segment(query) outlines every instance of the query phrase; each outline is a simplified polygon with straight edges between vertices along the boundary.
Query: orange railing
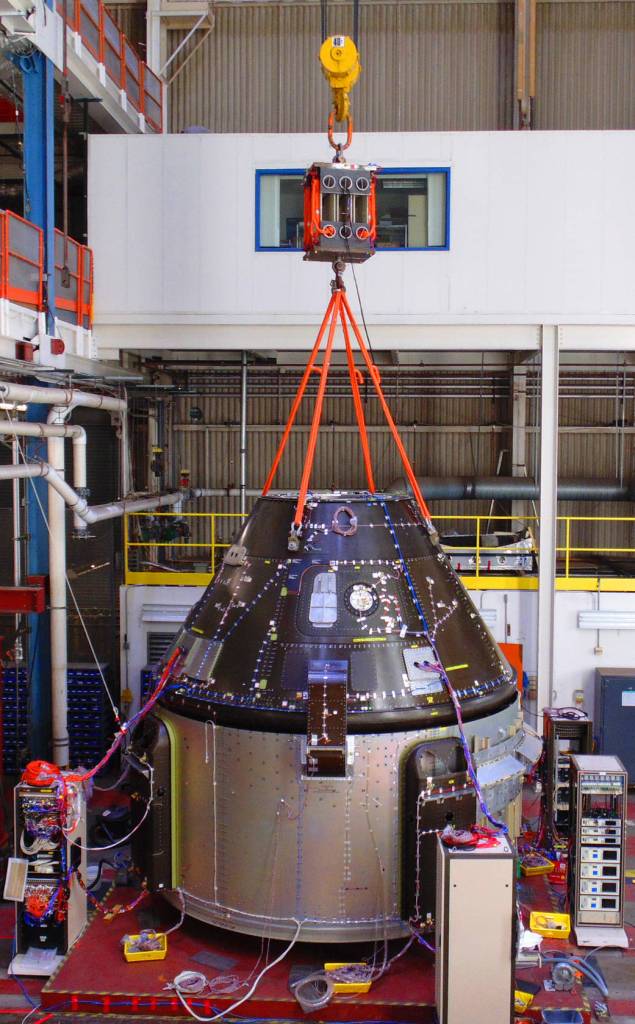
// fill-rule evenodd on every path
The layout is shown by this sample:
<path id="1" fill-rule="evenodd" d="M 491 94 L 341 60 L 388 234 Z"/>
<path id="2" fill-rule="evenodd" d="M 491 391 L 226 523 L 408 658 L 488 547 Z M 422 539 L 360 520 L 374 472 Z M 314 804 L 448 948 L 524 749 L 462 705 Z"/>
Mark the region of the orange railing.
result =
<path id="1" fill-rule="evenodd" d="M 40 228 L 11 211 L 0 211 L 0 297 L 37 310 L 44 310 L 44 237 Z M 55 313 L 60 319 L 90 329 L 92 325 L 93 273 L 93 255 L 90 249 L 70 238 L 65 239 L 62 232 L 55 229 Z"/>
<path id="2" fill-rule="evenodd" d="M 92 251 L 69 237 L 65 239 L 63 233 L 55 229 L 55 299 L 56 315 L 68 322 L 88 328 L 92 327 Z"/>
<path id="3" fill-rule="evenodd" d="M 43 234 L 41 229 L 10 211 L 0 211 L 1 266 L 0 279 L 0 293 L 2 297 L 38 310 L 43 308 L 43 271 L 44 257 Z"/>
<path id="4" fill-rule="evenodd" d="M 127 99 L 133 108 L 143 114 L 150 126 L 158 132 L 162 132 L 163 120 L 162 83 L 159 77 L 149 68 L 123 34 L 101 0 L 56 0 L 56 9 L 71 30 L 78 33 L 85 47 L 99 63 L 104 65 L 107 75 L 116 86 L 125 92 Z"/>

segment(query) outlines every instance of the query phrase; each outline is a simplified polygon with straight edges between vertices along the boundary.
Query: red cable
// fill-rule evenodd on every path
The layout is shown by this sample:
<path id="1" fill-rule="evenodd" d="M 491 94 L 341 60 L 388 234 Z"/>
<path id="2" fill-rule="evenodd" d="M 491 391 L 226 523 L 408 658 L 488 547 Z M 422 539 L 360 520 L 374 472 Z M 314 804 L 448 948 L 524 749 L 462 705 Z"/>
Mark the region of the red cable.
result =
<path id="1" fill-rule="evenodd" d="M 309 379 L 314 367 L 315 362 L 335 301 L 335 295 L 332 295 L 330 300 L 304 373 L 296 393 L 283 435 L 267 478 L 262 491 L 262 496 L 266 496 L 270 489 L 283 454 Z"/>
<path id="2" fill-rule="evenodd" d="M 345 341 L 347 360 L 355 410 L 360 434 L 360 440 L 369 492 L 374 495 L 376 489 L 372 465 L 372 461 L 364 414 L 351 344 L 347 325 L 343 310 L 340 310 L 341 323 Z"/>
<path id="3" fill-rule="evenodd" d="M 320 377 L 318 391 L 299 491 L 294 520 L 294 525 L 299 528 L 301 526 L 315 453 L 326 387 L 335 332 L 342 301 L 343 293 L 339 288 L 334 293 L 329 307 L 332 311 L 328 337 Z"/>

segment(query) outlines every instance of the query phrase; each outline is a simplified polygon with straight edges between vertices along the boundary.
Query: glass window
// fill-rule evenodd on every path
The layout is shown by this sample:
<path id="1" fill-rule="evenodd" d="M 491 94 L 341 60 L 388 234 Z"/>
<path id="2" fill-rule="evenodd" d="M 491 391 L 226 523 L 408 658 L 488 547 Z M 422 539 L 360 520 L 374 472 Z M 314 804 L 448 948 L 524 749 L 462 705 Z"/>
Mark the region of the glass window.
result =
<path id="1" fill-rule="evenodd" d="M 331 572 L 317 573 L 314 582 L 310 601 L 309 620 L 315 626 L 327 628 L 337 621 L 337 583 L 335 573 Z"/>
<path id="2" fill-rule="evenodd" d="M 444 170 L 439 172 L 399 173 L 384 172 L 378 175 L 376 185 L 377 249 L 417 249 L 446 247 L 446 186 L 447 174 Z"/>
<path id="3" fill-rule="evenodd" d="M 377 250 L 449 249 L 449 169 L 415 169 L 383 170 L 378 172 L 376 184 Z M 300 170 L 278 171 L 257 170 L 256 175 L 256 249 L 261 250 L 303 250 L 303 188 L 304 172 Z"/>
<path id="4" fill-rule="evenodd" d="M 291 172 L 270 174 L 257 171 L 258 205 L 259 214 L 257 226 L 257 247 L 267 249 L 303 249 L 304 202 L 303 193 L 303 172 Z"/>

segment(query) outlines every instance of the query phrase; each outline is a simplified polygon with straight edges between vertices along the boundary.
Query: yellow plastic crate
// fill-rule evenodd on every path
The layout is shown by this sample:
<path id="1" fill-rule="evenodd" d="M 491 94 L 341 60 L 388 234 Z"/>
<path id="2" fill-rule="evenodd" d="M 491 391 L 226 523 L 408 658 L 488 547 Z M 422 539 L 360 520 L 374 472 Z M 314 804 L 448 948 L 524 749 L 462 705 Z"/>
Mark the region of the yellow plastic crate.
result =
<path id="1" fill-rule="evenodd" d="M 521 863 L 521 871 L 524 876 L 528 877 L 542 875 L 550 873 L 554 870 L 555 866 L 554 862 L 547 860 L 541 864 L 533 865 Z"/>
<path id="2" fill-rule="evenodd" d="M 159 949 L 143 951 L 134 951 L 132 947 L 135 941 L 139 940 L 140 935 L 131 935 L 124 944 L 124 957 L 127 962 L 139 962 L 165 960 L 167 953 L 168 945 L 167 934 L 158 932 L 153 935 L 160 940 L 161 945 Z"/>
<path id="3" fill-rule="evenodd" d="M 523 991 L 515 990 L 514 995 L 514 1009 L 516 1013 L 523 1013 L 531 1004 L 534 997 L 532 993 Z"/>
<path id="4" fill-rule="evenodd" d="M 370 980 L 366 982 L 348 982 L 336 981 L 333 985 L 333 990 L 335 994 L 354 994 L 367 993 L 370 989 L 372 983 Z M 348 967 L 355 967 L 366 968 L 369 966 L 363 963 L 337 962 L 324 963 L 324 968 L 326 972 L 333 971 Z"/>
<path id="5" fill-rule="evenodd" d="M 571 929 L 570 918 L 570 914 L 559 913 L 548 911 L 533 911 L 530 915 L 530 930 L 543 936 L 553 938 L 568 939 Z"/>

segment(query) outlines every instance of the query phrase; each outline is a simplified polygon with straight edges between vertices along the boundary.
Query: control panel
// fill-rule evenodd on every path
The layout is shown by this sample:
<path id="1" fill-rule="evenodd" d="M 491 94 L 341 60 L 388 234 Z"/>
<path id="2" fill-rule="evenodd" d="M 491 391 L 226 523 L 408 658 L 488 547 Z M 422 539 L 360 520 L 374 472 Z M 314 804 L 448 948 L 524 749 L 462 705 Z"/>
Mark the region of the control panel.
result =
<path id="1" fill-rule="evenodd" d="M 621 928 L 623 924 L 624 878 L 624 818 L 626 809 L 627 773 L 616 757 L 587 755 L 571 757 L 572 846 L 571 850 L 570 901 L 575 925 Z"/>

